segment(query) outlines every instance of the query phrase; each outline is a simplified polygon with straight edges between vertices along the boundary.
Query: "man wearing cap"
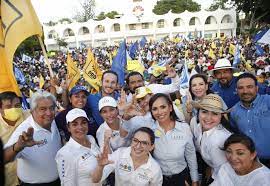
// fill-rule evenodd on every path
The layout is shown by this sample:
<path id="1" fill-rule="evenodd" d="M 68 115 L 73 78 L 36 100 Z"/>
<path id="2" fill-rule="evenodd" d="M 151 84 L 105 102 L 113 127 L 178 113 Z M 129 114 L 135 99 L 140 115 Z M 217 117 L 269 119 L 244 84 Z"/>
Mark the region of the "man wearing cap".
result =
<path id="1" fill-rule="evenodd" d="M 245 73 L 240 75 L 237 79 L 237 92 L 241 100 L 232 108 L 231 115 L 231 125 L 239 132 L 243 133 L 251 138 L 254 142 L 256 147 L 257 155 L 262 163 L 270 168 L 270 122 L 270 95 L 262 95 L 258 94 L 258 89 L 257 80 L 255 76 L 249 73 Z"/>
<path id="2" fill-rule="evenodd" d="M 213 72 L 214 77 L 218 80 L 214 83 L 211 89 L 212 89 L 212 91 L 219 95 L 224 101 L 228 107 L 229 108 L 230 108 L 236 104 L 239 100 L 239 98 L 236 91 L 236 77 L 233 76 L 233 72 L 237 69 L 233 68 L 229 60 L 225 58 L 221 58 L 223 59 L 219 59 L 215 65 L 213 70 L 210 72 Z"/>
<path id="3" fill-rule="evenodd" d="M 61 139 L 58 130 L 54 121 L 56 104 L 56 100 L 53 95 L 45 91 L 42 92 L 38 91 L 32 95 L 30 103 L 31 111 L 31 115 L 23 122 L 15 130 L 8 141 L 5 146 L 5 163 L 7 163 L 17 159 L 17 174 L 20 181 L 20 185 L 24 186 L 25 185 L 29 186 L 42 184 L 44 186 L 59 186 L 60 182 L 58 178 L 56 163 L 54 159 L 57 152 L 61 147 Z"/>
<path id="4" fill-rule="evenodd" d="M 116 73 L 114 71 L 108 70 L 103 73 L 101 81 L 102 86 L 101 87 L 101 91 L 98 93 L 94 94 L 90 94 L 87 99 L 87 104 L 88 108 L 91 108 L 93 116 L 95 120 L 98 125 L 101 125 L 104 121 L 99 112 L 98 105 L 100 99 L 105 96 L 110 96 L 116 99 L 117 100 L 119 96 L 119 95 L 117 92 L 118 77 Z"/>

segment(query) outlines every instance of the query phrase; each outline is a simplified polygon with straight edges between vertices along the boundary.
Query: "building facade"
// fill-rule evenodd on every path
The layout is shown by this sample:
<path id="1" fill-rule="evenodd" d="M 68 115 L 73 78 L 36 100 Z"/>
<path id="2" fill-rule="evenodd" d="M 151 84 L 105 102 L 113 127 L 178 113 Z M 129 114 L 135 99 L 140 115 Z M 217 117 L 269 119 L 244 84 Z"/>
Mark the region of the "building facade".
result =
<path id="1" fill-rule="evenodd" d="M 84 46 L 90 46 L 94 47 L 99 46 L 114 45 L 125 38 L 128 42 L 138 40 L 143 36 L 144 36 L 148 39 L 158 40 L 166 36 L 173 37 L 178 34 L 189 38 L 194 36 L 208 38 L 223 36 L 236 36 L 236 12 L 234 9 L 226 10 L 219 9 L 215 11 L 210 11 L 202 10 L 198 12 L 192 12 L 186 11 L 180 14 L 176 14 L 169 12 L 163 15 L 157 15 L 152 12 L 152 10 L 157 1 L 141 0 L 128 0 L 124 13 L 118 18 L 113 19 L 107 18 L 100 21 L 92 20 L 82 23 L 77 22 L 58 24 L 54 26 L 49 26 L 43 25 L 46 46 L 48 50 L 58 49 L 57 38 L 62 38 L 68 43 L 68 47 L 72 48 Z"/>

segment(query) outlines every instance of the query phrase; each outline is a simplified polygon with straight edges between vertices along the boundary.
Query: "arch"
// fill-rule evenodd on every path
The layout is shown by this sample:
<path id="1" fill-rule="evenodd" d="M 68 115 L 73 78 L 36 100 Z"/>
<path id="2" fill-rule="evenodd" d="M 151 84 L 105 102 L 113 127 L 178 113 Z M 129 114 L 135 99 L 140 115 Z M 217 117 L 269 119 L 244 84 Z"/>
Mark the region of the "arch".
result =
<path id="1" fill-rule="evenodd" d="M 215 17 L 213 16 L 208 16 L 205 21 L 205 24 L 217 24 L 217 21 Z"/>
<path id="2" fill-rule="evenodd" d="M 90 33 L 89 29 L 86 27 L 84 26 L 80 28 L 78 34 L 79 35 L 86 35 Z"/>
<path id="3" fill-rule="evenodd" d="M 58 35 L 56 31 L 54 30 L 52 30 L 48 32 L 48 39 L 53 39 L 57 38 Z"/>
<path id="4" fill-rule="evenodd" d="M 189 26 L 200 25 L 201 23 L 200 24 L 200 19 L 197 17 L 192 17 L 189 22 Z"/>
<path id="5" fill-rule="evenodd" d="M 228 15 L 224 15 L 221 21 L 221 23 L 233 23 L 233 21 L 232 16 L 231 16 L 227 14 Z"/>
<path id="6" fill-rule="evenodd" d="M 97 25 L 95 28 L 94 33 L 105 33 L 105 27 L 102 25 Z"/>
<path id="7" fill-rule="evenodd" d="M 121 30 L 120 24 L 118 23 L 114 23 L 112 26 L 111 30 L 114 32 L 120 32 Z"/>
<path id="8" fill-rule="evenodd" d="M 63 33 L 63 37 L 66 37 L 75 36 L 74 31 L 72 29 L 68 28 L 66 28 Z"/>
<path id="9" fill-rule="evenodd" d="M 165 24 L 165 20 L 163 19 L 161 19 L 157 21 L 157 28 L 164 28 L 166 23 Z"/>
<path id="10" fill-rule="evenodd" d="M 184 24 L 183 20 L 181 18 L 178 18 L 174 19 L 173 23 L 173 27 L 178 27 Z"/>

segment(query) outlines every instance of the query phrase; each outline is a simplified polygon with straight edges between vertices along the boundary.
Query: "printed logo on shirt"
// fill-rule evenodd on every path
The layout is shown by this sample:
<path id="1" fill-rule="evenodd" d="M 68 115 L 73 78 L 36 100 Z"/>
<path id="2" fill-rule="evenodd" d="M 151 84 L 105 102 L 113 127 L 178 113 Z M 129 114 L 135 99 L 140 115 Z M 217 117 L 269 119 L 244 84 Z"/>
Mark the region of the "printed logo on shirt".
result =
<path id="1" fill-rule="evenodd" d="M 112 137 L 116 137 L 121 135 L 120 134 L 119 131 L 113 131 L 112 133 Z"/>
<path id="2" fill-rule="evenodd" d="M 42 141 L 41 139 L 41 143 L 36 146 L 41 147 L 47 144 L 48 143 L 47 139 L 43 139 Z"/>
<path id="3" fill-rule="evenodd" d="M 146 172 L 140 172 L 139 171 L 138 176 L 139 179 L 149 181 L 150 179 L 147 174 Z"/>
<path id="4" fill-rule="evenodd" d="M 156 129 L 154 135 L 155 133 L 155 136 L 156 138 L 160 138 L 162 136 L 162 132 L 158 129 Z"/>
<path id="5" fill-rule="evenodd" d="M 172 135 L 172 139 L 175 140 L 183 140 L 183 136 L 181 135 Z"/>
<path id="6" fill-rule="evenodd" d="M 93 155 L 89 152 L 86 153 L 84 153 L 81 157 L 83 161 L 84 161 Z"/>
<path id="7" fill-rule="evenodd" d="M 124 164 L 120 163 L 119 165 L 119 169 L 129 172 L 131 172 L 131 166 L 128 164 Z"/>

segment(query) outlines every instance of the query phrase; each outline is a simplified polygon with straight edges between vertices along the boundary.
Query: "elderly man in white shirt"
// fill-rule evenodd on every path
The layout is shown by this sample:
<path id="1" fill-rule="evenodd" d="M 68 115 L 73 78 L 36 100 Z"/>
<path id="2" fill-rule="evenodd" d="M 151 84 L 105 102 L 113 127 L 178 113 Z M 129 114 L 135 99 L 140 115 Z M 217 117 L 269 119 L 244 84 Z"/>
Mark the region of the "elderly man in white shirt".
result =
<path id="1" fill-rule="evenodd" d="M 54 120 L 55 116 L 56 99 L 53 95 L 45 91 L 41 92 L 39 91 L 32 95 L 30 102 L 31 114 L 14 132 L 5 146 L 5 163 L 10 162 L 17 158 L 17 174 L 20 181 L 20 185 L 34 185 L 41 184 L 44 186 L 57 186 L 61 184 L 58 178 L 56 163 L 54 159 L 57 152 L 61 147 L 61 139 Z"/>

